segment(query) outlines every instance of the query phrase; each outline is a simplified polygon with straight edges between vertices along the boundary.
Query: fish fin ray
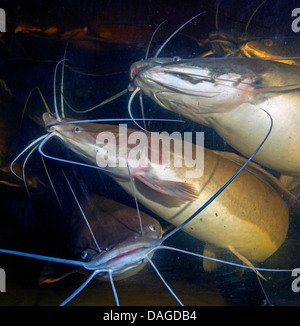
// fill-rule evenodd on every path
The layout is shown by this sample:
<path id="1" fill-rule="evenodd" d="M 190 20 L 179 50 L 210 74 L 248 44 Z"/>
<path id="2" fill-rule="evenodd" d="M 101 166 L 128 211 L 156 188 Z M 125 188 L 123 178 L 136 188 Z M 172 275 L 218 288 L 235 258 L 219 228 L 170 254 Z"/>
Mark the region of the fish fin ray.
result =
<path id="1" fill-rule="evenodd" d="M 220 267 L 221 263 L 218 262 L 210 259 L 203 259 L 203 269 L 207 272 L 211 272 L 216 270 Z M 203 251 L 203 256 L 210 257 L 216 259 L 218 258 L 218 252 L 219 252 L 218 248 L 210 244 L 206 244 Z"/>
<path id="2" fill-rule="evenodd" d="M 261 274 L 258 270 L 256 270 L 254 265 L 245 257 L 236 250 L 233 246 L 229 245 L 228 244 L 228 249 L 237 257 L 246 265 L 253 268 L 253 271 L 261 278 L 266 281 L 266 280 Z"/>
<path id="3" fill-rule="evenodd" d="M 192 201 L 198 198 L 199 194 L 197 189 L 192 185 L 188 183 L 174 181 L 170 181 L 162 180 L 155 178 L 151 178 L 151 179 L 137 173 L 134 177 L 149 187 L 163 194 L 174 197 L 179 198 L 177 199 Z"/>
<path id="4" fill-rule="evenodd" d="M 53 283 L 61 280 L 72 274 L 76 273 L 76 269 L 72 267 L 63 265 L 56 264 L 51 262 L 47 262 L 42 268 L 42 270 L 39 277 L 39 285 L 46 283 Z"/>

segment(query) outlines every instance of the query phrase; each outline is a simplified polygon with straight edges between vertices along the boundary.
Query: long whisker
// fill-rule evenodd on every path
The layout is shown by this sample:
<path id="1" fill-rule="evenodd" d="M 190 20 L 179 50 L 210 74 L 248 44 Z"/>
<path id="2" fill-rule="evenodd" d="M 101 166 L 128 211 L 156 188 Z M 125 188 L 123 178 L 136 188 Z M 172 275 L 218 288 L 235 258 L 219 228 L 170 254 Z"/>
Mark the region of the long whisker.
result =
<path id="1" fill-rule="evenodd" d="M 148 57 L 150 49 L 151 44 L 155 35 L 160 28 L 167 20 L 165 20 L 161 23 L 160 23 L 153 33 L 149 42 L 146 53 L 145 58 L 145 60 L 149 58 Z"/>
<path id="2" fill-rule="evenodd" d="M 64 171 L 62 171 L 65 178 L 71 191 L 79 209 L 80 209 L 82 215 L 84 219 L 92 237 L 96 246 L 97 246 L 99 253 L 102 251 L 99 246 L 94 234 L 91 228 L 86 216 L 83 211 L 79 202 L 75 194 L 67 177 Z"/>
<path id="3" fill-rule="evenodd" d="M 249 19 L 245 28 L 245 35 L 247 34 L 248 28 L 253 18 L 256 13 L 260 8 L 267 0 L 264 0 L 254 11 Z"/>
<path id="4" fill-rule="evenodd" d="M 41 158 L 44 168 L 45 171 L 49 181 L 52 189 L 59 204 L 61 207 L 61 205 L 58 195 L 56 191 L 53 183 L 47 168 L 46 165 L 45 161 L 43 156 L 41 154 Z"/>
<path id="5" fill-rule="evenodd" d="M 161 46 L 156 53 L 154 57 L 157 58 L 160 53 L 165 46 L 173 37 L 175 35 L 185 26 L 190 22 L 199 16 L 205 13 L 205 11 L 202 12 L 196 15 L 190 19 L 180 27 L 170 36 L 169 37 Z"/>
<path id="6" fill-rule="evenodd" d="M 102 272 L 99 270 L 95 270 L 83 284 L 76 290 L 65 300 L 60 304 L 60 306 L 64 306 L 65 305 L 75 297 L 78 293 L 82 291 L 87 284 L 99 273 Z"/>
<path id="7" fill-rule="evenodd" d="M 143 93 L 141 92 L 139 92 L 139 97 L 141 109 L 141 111 L 143 119 L 144 129 L 147 130 L 145 116 L 143 101 L 143 96 L 142 98 Z"/>
<path id="8" fill-rule="evenodd" d="M 54 75 L 53 87 L 54 91 L 54 106 L 56 118 L 59 121 L 61 121 L 61 119 L 58 113 L 58 109 L 56 95 L 56 78 L 58 66 L 63 62 L 66 60 L 64 59 L 60 60 L 56 65 Z"/>
<path id="9" fill-rule="evenodd" d="M 60 263 L 69 265 L 85 267 L 85 263 L 80 261 L 65 259 L 61 258 L 57 258 L 41 255 L 28 253 L 17 251 L 4 249 L 0 249 L 0 253 L 12 254 L 15 255 L 30 258 L 57 263 Z"/>
<path id="10" fill-rule="evenodd" d="M 130 180 L 133 192 L 134 200 L 135 198 L 135 203 L 138 215 L 140 227 L 142 236 L 144 236 L 144 232 L 143 228 L 142 221 L 139 208 L 136 194 L 135 189 L 134 183 L 131 175 L 130 169 L 128 163 L 128 162 L 126 159 L 126 163 Z"/>
<path id="11" fill-rule="evenodd" d="M 193 219 L 202 211 L 226 189 L 230 184 L 241 172 L 248 164 L 256 154 L 263 145 L 267 139 L 272 130 L 273 126 L 273 120 L 271 116 L 268 112 L 261 108 L 263 111 L 267 113 L 270 118 L 271 121 L 269 130 L 267 134 L 259 146 L 244 164 L 234 175 L 208 200 L 193 214 L 186 220 L 177 227 L 171 231 L 163 237 L 163 241 L 165 240 L 175 233 L 180 230 L 188 223 Z"/>
<path id="12" fill-rule="evenodd" d="M 116 289 L 114 285 L 112 274 L 112 273 L 111 269 L 109 272 L 108 270 L 108 273 L 110 281 L 112 288 L 112 289 L 116 303 L 117 306 L 119 306 L 119 302 L 117 293 Z"/>
<path id="13" fill-rule="evenodd" d="M 167 283 L 162 276 L 150 258 L 148 256 L 146 257 L 148 261 L 152 266 L 157 274 L 173 296 L 182 307 L 183 305 L 183 304 L 179 299 L 174 292 Z"/>
<path id="14" fill-rule="evenodd" d="M 37 90 L 43 102 L 45 109 L 46 107 L 47 112 L 51 113 L 50 109 L 40 89 L 38 86 L 35 86 L 30 92 L 25 103 L 21 118 L 21 122 L 23 121 L 24 117 L 27 107 L 29 100 L 30 99 L 32 94 L 34 90 Z"/>
<path id="15" fill-rule="evenodd" d="M 291 272 L 294 270 L 290 269 L 276 269 L 262 268 L 244 265 L 223 260 L 211 257 L 206 256 L 199 254 L 191 252 L 181 249 L 168 246 L 164 246 L 162 245 L 153 249 L 153 250 L 164 249 L 170 250 L 183 253 L 186 254 L 197 257 L 214 261 L 220 263 L 233 266 L 247 269 L 252 270 L 262 271 L 269 272 Z"/>
<path id="16" fill-rule="evenodd" d="M 62 67 L 61 85 L 61 112 L 62 118 L 65 118 L 64 109 L 64 105 L 63 101 L 64 103 L 63 97 L 64 89 L 63 91 L 64 87 L 64 73 L 65 67 L 66 55 L 67 49 L 69 42 L 67 42 L 64 53 L 64 57 Z"/>
<path id="17" fill-rule="evenodd" d="M 113 172 L 103 168 L 97 166 L 91 165 L 84 163 L 68 160 L 48 155 L 43 152 L 43 147 L 45 144 L 51 137 L 56 136 L 55 134 L 49 134 L 39 145 L 38 150 L 41 155 L 49 159 L 61 162 L 78 165 L 81 166 L 92 168 L 107 172 L 108 173 L 113 173 Z"/>
<path id="18" fill-rule="evenodd" d="M 83 110 L 77 110 L 73 108 L 65 98 L 62 94 L 62 96 L 64 101 L 67 105 L 73 112 L 81 114 L 82 113 L 86 113 L 95 110 L 95 109 L 104 105 L 120 97 L 128 92 L 128 89 L 125 89 L 120 92 L 114 95 L 98 104 L 89 109 Z"/>
<path id="19" fill-rule="evenodd" d="M 15 162 L 19 159 L 19 157 L 23 155 L 26 151 L 39 142 L 43 139 L 47 137 L 48 136 L 47 134 L 38 138 L 31 143 L 16 156 L 13 160 L 10 165 L 10 171 L 18 178 L 22 180 L 24 180 L 21 177 L 16 174 L 13 170 L 13 166 Z"/>
<path id="20" fill-rule="evenodd" d="M 38 144 L 33 147 L 33 148 L 26 157 L 23 163 L 22 170 L 22 176 L 24 183 L 26 191 L 29 197 L 30 197 L 29 191 L 27 185 L 25 174 L 25 170 L 26 164 L 28 160 L 31 155 L 36 149 L 38 146 Z"/>
<path id="21" fill-rule="evenodd" d="M 83 120 L 69 121 L 65 121 L 52 124 L 50 124 L 46 127 L 49 129 L 53 127 L 58 125 L 71 124 L 75 124 L 93 122 L 102 122 L 121 121 L 132 121 L 132 118 L 115 118 L 111 119 L 93 119 Z M 174 122 L 185 123 L 185 121 L 184 120 L 172 119 L 168 119 L 150 118 L 137 118 L 134 120 L 141 121 L 139 120 L 145 121 L 143 120 L 151 121 L 170 122 Z"/>
<path id="22" fill-rule="evenodd" d="M 131 105 L 132 101 L 135 96 L 141 89 L 138 86 L 133 92 L 130 97 L 128 103 L 128 112 L 132 120 L 139 128 L 143 130 L 147 133 L 149 132 L 141 126 L 135 121 L 138 119 L 134 119 L 133 114 L 132 116 Z"/>

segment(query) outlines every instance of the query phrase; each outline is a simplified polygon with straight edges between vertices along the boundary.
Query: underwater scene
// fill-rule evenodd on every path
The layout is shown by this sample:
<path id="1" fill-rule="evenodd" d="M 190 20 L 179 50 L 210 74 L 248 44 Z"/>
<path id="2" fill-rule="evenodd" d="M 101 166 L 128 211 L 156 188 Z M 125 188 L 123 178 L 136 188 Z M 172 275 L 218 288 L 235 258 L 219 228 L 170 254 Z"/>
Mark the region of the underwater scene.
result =
<path id="1" fill-rule="evenodd" d="M 0 1 L 0 181 L 1 203 L 0 234 L 0 306 L 300 306 L 300 149 L 300 41 L 300 10 L 298 1 L 270 0 L 169 1 L 142 0 L 32 1 Z"/>

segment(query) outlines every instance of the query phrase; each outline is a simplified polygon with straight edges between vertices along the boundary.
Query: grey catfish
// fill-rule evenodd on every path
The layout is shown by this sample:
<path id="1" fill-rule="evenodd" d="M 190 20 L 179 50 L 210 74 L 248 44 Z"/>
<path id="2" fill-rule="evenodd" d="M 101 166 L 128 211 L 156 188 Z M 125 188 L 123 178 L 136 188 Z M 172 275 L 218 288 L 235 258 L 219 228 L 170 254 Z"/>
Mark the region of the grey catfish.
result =
<path id="1" fill-rule="evenodd" d="M 259 58 L 214 58 L 182 60 L 177 57 L 175 62 L 170 58 L 153 58 L 134 63 L 131 67 L 131 73 L 132 83 L 164 108 L 180 114 L 196 122 L 212 127 L 229 144 L 245 156 L 249 157 L 268 130 L 269 118 L 265 111 L 271 115 L 274 123 L 273 129 L 267 141 L 253 159 L 262 165 L 278 171 L 283 174 L 300 177 L 300 153 L 298 149 L 300 144 L 300 117 L 299 113 L 300 83 L 298 68 L 294 66 Z"/>

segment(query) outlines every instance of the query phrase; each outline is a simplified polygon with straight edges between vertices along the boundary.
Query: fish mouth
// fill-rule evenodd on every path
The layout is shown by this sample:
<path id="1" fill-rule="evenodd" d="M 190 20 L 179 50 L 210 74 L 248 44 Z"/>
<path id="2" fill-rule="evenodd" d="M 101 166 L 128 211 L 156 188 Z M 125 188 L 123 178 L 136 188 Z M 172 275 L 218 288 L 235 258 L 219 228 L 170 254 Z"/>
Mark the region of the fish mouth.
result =
<path id="1" fill-rule="evenodd" d="M 139 252 L 140 251 L 142 251 L 147 248 L 145 247 L 140 247 L 127 251 L 122 252 L 118 255 L 108 260 L 107 263 L 114 263 L 122 259 L 133 255 Z"/>
<path id="2" fill-rule="evenodd" d="M 132 64 L 130 68 L 130 77 L 133 81 L 142 71 L 152 69 L 157 69 L 161 68 L 162 65 L 166 63 L 162 62 L 160 62 L 157 58 L 153 59 L 141 60 Z M 170 62 L 170 60 L 166 60 L 166 62 Z"/>
<path id="3" fill-rule="evenodd" d="M 143 262 L 145 258 L 149 255 L 151 255 L 154 249 L 159 246 L 162 240 L 156 239 L 147 238 L 148 240 L 133 244 L 126 245 L 122 244 L 118 245 L 110 250 L 106 252 L 100 253 L 98 257 L 91 261 L 87 263 L 86 269 L 93 269 L 97 268 L 102 267 L 102 269 L 110 269 L 115 271 L 119 271 L 133 267 Z"/>
<path id="4" fill-rule="evenodd" d="M 133 64 L 130 69 L 130 77 L 132 80 L 138 75 L 145 69 L 145 66 L 141 66 L 136 64 Z"/>

